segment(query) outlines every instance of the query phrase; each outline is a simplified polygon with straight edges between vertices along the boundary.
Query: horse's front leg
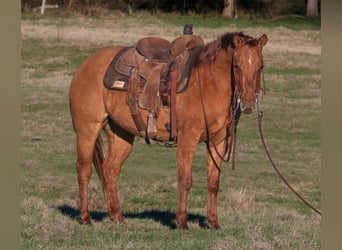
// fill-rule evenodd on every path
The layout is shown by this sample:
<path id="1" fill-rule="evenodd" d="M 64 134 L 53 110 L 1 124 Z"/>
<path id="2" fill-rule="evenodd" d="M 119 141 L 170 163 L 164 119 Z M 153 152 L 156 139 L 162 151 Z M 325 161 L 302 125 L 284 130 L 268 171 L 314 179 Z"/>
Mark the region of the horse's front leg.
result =
<path id="1" fill-rule="evenodd" d="M 197 144 L 194 143 L 194 139 L 190 140 L 186 140 L 181 134 L 178 134 L 177 153 L 178 175 L 178 187 L 180 194 L 179 206 L 176 217 L 177 217 L 177 229 L 188 229 L 187 220 L 187 207 L 188 195 L 192 185 L 192 165 L 194 157 L 196 152 L 196 148 Z"/>
<path id="2" fill-rule="evenodd" d="M 208 190 L 208 197 L 207 218 L 208 222 L 211 228 L 219 229 L 218 219 L 217 212 L 217 197 L 219 188 L 220 180 L 220 171 L 222 160 L 218 153 L 223 156 L 226 146 L 226 139 L 220 143 L 217 146 L 216 144 L 217 152 L 212 144 L 207 149 L 206 160 L 207 170 L 208 184 L 207 182 Z"/>

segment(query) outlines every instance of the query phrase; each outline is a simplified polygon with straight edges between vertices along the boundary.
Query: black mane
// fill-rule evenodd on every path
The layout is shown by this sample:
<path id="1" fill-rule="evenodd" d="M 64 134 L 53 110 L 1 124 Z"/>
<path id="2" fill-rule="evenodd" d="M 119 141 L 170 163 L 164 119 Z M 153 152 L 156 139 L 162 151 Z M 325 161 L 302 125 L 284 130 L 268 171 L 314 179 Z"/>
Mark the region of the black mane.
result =
<path id="1" fill-rule="evenodd" d="M 235 46 L 233 42 L 233 37 L 237 35 L 241 37 L 239 38 L 246 38 L 251 39 L 253 38 L 249 36 L 244 34 L 243 32 L 233 32 L 231 33 L 226 33 L 222 35 L 219 39 L 221 43 L 221 48 L 228 48 L 226 47 L 231 46 L 234 50 L 235 48 Z"/>
<path id="2" fill-rule="evenodd" d="M 196 61 L 195 64 L 197 65 L 205 61 L 213 60 L 219 52 L 221 49 L 225 49 L 229 46 L 235 50 L 235 46 L 233 41 L 233 37 L 237 35 L 241 38 L 246 38 L 252 40 L 250 41 L 254 41 L 254 40 L 251 36 L 246 35 L 242 32 L 233 32 L 231 33 L 226 33 L 221 36 L 217 39 L 207 44 L 200 49 L 197 55 Z"/>

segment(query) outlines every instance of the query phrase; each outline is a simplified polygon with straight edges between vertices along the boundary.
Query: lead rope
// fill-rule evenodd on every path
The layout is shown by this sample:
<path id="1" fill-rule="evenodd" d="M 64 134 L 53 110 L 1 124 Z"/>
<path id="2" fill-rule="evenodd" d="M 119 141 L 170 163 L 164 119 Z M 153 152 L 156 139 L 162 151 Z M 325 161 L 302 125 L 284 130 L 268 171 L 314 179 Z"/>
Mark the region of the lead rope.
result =
<path id="1" fill-rule="evenodd" d="M 294 189 L 287 181 L 280 172 L 273 161 L 270 154 L 264 139 L 262 128 L 261 123 L 262 125 L 263 112 L 259 110 L 258 106 L 257 105 L 258 115 L 258 119 L 257 117 L 258 123 L 259 131 L 261 139 L 263 145 L 267 156 L 273 168 L 276 172 L 278 175 L 290 190 L 305 204 L 318 214 L 321 215 L 321 211 L 320 211 L 314 207 L 308 202 L 297 192 Z"/>

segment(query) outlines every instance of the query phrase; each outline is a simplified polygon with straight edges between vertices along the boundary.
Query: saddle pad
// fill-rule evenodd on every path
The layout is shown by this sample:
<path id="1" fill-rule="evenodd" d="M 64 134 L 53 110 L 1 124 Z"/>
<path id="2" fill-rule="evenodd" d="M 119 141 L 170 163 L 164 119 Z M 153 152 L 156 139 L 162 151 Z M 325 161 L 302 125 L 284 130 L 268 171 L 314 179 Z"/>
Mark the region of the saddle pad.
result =
<path id="1" fill-rule="evenodd" d="M 121 60 L 122 56 L 129 50 L 134 47 L 125 47 L 116 54 L 108 67 L 104 76 L 103 82 L 105 87 L 109 89 L 114 89 L 126 91 L 127 89 L 127 84 L 129 80 L 129 74 L 121 74 L 124 72 L 118 72 L 116 68 L 116 65 L 119 60 Z M 128 66 L 127 65 L 127 69 L 125 69 L 126 73 L 130 71 L 132 67 Z"/>

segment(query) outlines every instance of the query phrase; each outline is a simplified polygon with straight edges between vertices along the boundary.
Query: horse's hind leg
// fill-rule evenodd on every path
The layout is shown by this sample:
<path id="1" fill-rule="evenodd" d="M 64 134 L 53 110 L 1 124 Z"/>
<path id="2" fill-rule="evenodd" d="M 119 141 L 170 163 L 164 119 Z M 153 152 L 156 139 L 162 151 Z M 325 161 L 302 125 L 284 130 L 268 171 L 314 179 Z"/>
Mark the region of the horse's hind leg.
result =
<path id="1" fill-rule="evenodd" d="M 96 139 L 101 128 L 102 124 L 99 123 L 93 126 L 89 132 L 85 134 L 76 132 L 77 142 L 77 159 L 76 166 L 78 174 L 79 193 L 80 201 L 80 220 L 82 224 L 90 224 L 91 221 L 88 209 L 88 186 L 91 176 L 92 172 L 92 168 L 93 152 Z"/>
<path id="2" fill-rule="evenodd" d="M 120 173 L 123 162 L 125 161 L 131 152 L 134 139 L 134 136 L 125 131 L 115 124 L 110 120 L 105 129 L 108 141 L 108 151 L 105 159 L 103 165 L 103 173 L 104 181 L 103 185 L 106 198 L 109 215 L 110 219 L 122 223 L 124 219 L 123 218 L 119 202 L 118 194 L 117 189 L 117 183 Z"/>

